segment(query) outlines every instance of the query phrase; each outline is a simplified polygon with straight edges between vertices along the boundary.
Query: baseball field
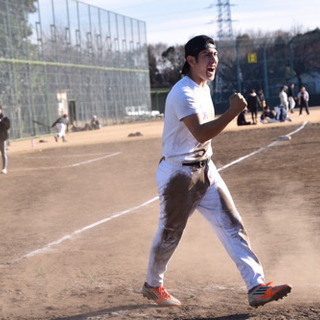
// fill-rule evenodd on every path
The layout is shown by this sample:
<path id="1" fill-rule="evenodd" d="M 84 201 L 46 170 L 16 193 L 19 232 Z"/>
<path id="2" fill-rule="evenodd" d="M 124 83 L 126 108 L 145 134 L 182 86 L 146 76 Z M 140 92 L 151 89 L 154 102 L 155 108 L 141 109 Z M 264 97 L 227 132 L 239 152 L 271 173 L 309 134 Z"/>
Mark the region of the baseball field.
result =
<path id="1" fill-rule="evenodd" d="M 294 290 L 285 298 L 256 309 L 248 306 L 246 290 L 237 269 L 204 219 L 196 211 L 189 221 L 181 242 L 169 265 L 165 280 L 167 290 L 181 301 L 183 307 L 161 308 L 141 296 L 140 291 L 146 277 L 149 249 L 157 227 L 159 208 L 155 178 L 157 165 L 161 156 L 161 137 L 163 120 L 105 127 L 97 131 L 68 133 L 66 143 L 55 142 L 53 136 L 21 141 L 11 141 L 8 151 L 9 162 L 8 174 L 0 176 L 1 201 L 0 206 L 0 319 L 72 319 L 76 320 L 121 319 L 298 319 L 320 319 L 320 108 L 311 108 L 311 114 L 299 117 L 296 109 L 291 122 L 238 127 L 232 122 L 223 133 L 213 140 L 214 160 L 228 186 L 245 223 L 253 247 L 264 267 L 267 281 L 292 284 Z M 278 139 L 289 134 L 292 139 Z"/>

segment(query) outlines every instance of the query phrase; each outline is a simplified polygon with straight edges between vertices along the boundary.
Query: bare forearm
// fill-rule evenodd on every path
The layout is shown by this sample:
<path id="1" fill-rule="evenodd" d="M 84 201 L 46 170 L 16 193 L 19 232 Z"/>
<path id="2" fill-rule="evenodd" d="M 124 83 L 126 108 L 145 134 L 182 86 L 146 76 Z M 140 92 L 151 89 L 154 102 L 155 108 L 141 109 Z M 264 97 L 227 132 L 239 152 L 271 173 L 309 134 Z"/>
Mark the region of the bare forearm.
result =
<path id="1" fill-rule="evenodd" d="M 183 119 L 185 124 L 195 138 L 201 143 L 209 140 L 213 138 L 219 134 L 247 105 L 246 101 L 240 93 L 234 93 L 229 99 L 230 104 L 230 108 L 225 112 L 218 118 L 214 120 L 204 123 L 202 123 L 201 119 L 199 114 L 194 114 L 187 117 Z"/>
<path id="2" fill-rule="evenodd" d="M 196 134 L 195 132 L 198 141 L 202 143 L 213 138 L 222 132 L 225 128 L 238 114 L 237 112 L 231 109 L 229 109 L 219 117 L 209 122 L 201 124 L 198 128 Z"/>

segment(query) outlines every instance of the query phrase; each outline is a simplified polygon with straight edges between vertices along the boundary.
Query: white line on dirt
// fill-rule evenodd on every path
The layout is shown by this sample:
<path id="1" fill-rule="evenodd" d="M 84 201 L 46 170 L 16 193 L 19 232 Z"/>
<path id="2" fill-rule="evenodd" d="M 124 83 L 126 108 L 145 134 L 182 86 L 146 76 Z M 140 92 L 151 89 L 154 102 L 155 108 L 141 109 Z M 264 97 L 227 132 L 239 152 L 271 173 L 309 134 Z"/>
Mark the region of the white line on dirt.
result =
<path id="1" fill-rule="evenodd" d="M 88 155 L 88 153 L 84 153 L 82 154 L 77 154 L 61 155 L 51 156 L 53 155 L 47 156 L 42 156 L 44 155 L 38 156 L 28 156 L 24 157 L 24 159 L 33 160 L 43 159 L 47 159 L 60 158 L 58 159 L 64 158 L 68 158 L 83 157 L 87 157 Z M 97 156 L 104 155 L 107 153 L 90 153 L 90 156 Z"/>
<path id="2" fill-rule="evenodd" d="M 262 147 L 255 151 L 245 156 L 241 157 L 222 167 L 218 169 L 219 172 L 233 165 L 242 161 L 267 149 L 273 146 L 279 142 L 277 139 L 276 141 L 274 141 L 268 145 L 264 147 Z M 307 121 L 305 121 L 299 128 L 292 132 L 287 134 L 286 136 L 288 137 L 298 132 L 304 128 L 307 123 Z"/>
<path id="3" fill-rule="evenodd" d="M 81 229 L 75 231 L 69 235 L 63 237 L 56 241 L 54 241 L 39 249 L 30 252 L 24 255 L 20 258 L 13 262 L 17 262 L 25 258 L 33 257 L 34 256 L 47 251 L 53 247 L 61 243 L 66 240 L 71 239 L 72 237 L 85 231 L 93 228 L 99 225 L 126 214 L 130 213 L 148 205 L 158 200 L 160 198 L 157 196 L 139 205 L 123 211 L 115 214 L 109 217 L 96 222 Z M 273 146 L 279 142 L 277 140 L 264 147 L 260 148 L 254 152 L 253 152 L 234 161 L 218 169 L 218 171 L 222 171 L 229 167 L 265 150 Z M 305 127 L 308 122 L 306 120 L 299 128 L 292 132 L 286 135 L 287 136 L 293 135 L 301 130 Z M 88 163 L 106 158 L 107 157 L 98 158 L 85 162 Z M 85 164 L 84 162 L 72 165 L 75 166 Z M 108 156 L 120 154 L 116 153 L 114 154 Z"/>
<path id="4" fill-rule="evenodd" d="M 27 168 L 23 168 L 11 170 L 12 172 L 23 171 L 43 170 L 58 169 L 63 169 L 75 167 L 88 164 L 108 158 L 121 154 L 121 152 L 116 152 L 116 153 L 105 155 L 105 156 L 92 159 L 81 162 L 75 163 L 69 165 L 59 166 L 43 167 Z"/>
<path id="5" fill-rule="evenodd" d="M 21 259 L 31 257 L 43 252 L 45 252 L 51 248 L 52 247 L 61 243 L 66 240 L 70 239 L 74 236 L 83 232 L 84 231 L 91 229 L 99 225 L 121 216 L 129 213 L 139 209 L 157 200 L 159 198 L 157 197 L 154 198 L 145 202 L 140 205 L 126 210 L 115 214 L 109 217 L 96 222 L 81 229 L 75 231 L 71 234 L 63 237 L 56 241 L 54 241 L 50 243 L 44 247 L 30 252 L 24 255 Z"/>

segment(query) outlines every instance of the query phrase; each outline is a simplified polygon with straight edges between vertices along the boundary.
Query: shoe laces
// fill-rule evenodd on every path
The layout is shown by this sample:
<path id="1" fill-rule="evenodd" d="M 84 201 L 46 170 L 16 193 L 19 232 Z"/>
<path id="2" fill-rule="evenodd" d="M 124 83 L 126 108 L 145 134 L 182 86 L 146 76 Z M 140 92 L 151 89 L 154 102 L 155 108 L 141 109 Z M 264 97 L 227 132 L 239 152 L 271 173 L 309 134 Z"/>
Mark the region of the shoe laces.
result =
<path id="1" fill-rule="evenodd" d="M 171 298 L 170 294 L 167 292 L 164 286 L 159 286 L 158 291 L 159 289 L 159 292 L 162 298 L 169 299 Z"/>
<path id="2" fill-rule="evenodd" d="M 248 293 L 250 293 L 256 289 L 256 288 L 261 287 L 272 287 L 272 283 L 274 282 L 270 281 L 272 282 L 263 283 L 251 289 Z"/>
<path id="3" fill-rule="evenodd" d="M 273 281 L 272 283 L 272 281 L 265 284 L 260 285 L 262 286 L 272 286 Z"/>

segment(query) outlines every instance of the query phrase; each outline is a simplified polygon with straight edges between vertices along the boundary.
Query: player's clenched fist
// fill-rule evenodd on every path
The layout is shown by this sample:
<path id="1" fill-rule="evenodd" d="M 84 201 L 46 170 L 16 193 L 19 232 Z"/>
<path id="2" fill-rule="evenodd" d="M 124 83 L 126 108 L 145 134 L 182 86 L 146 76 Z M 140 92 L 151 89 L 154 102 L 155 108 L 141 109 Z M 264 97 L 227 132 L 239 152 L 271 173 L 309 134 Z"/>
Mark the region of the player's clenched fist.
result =
<path id="1" fill-rule="evenodd" d="M 247 106 L 247 102 L 243 96 L 239 93 L 234 93 L 234 94 L 230 96 L 229 100 L 230 106 L 231 109 L 236 112 L 239 113 L 244 110 Z"/>

